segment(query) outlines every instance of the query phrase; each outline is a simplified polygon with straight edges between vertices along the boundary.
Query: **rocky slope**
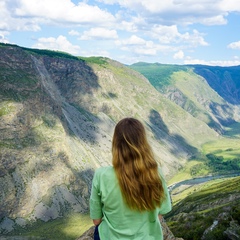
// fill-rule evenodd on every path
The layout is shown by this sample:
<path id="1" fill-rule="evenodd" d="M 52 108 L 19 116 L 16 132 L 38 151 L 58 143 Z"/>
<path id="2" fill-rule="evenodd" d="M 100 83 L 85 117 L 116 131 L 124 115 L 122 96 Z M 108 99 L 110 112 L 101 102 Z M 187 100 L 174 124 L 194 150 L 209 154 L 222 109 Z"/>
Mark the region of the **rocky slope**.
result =
<path id="1" fill-rule="evenodd" d="M 172 193 L 174 205 L 172 212 L 166 215 L 167 222 L 170 228 L 176 236 L 180 236 L 187 240 L 187 239 L 218 240 L 223 240 L 227 239 L 231 240 L 240 239 L 240 233 L 240 177 L 233 177 L 235 178 L 224 179 L 220 179 L 197 185 L 184 189 L 177 188 Z M 183 197 L 179 200 L 179 195 Z"/>

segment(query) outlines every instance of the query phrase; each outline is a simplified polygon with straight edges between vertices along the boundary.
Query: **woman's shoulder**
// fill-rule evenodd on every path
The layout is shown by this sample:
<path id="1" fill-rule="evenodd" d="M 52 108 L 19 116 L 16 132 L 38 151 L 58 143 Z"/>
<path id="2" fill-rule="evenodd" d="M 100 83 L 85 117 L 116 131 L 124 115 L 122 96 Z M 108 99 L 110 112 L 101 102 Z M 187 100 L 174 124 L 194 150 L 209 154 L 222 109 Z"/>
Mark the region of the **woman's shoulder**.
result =
<path id="1" fill-rule="evenodd" d="M 115 181 L 116 177 L 114 169 L 112 166 L 108 166 L 106 167 L 101 167 L 97 169 L 96 168 L 95 174 L 95 178 L 102 182 Z"/>
<path id="2" fill-rule="evenodd" d="M 104 166 L 106 167 L 101 167 L 95 170 L 95 174 L 101 174 L 99 175 L 104 174 L 109 174 L 114 173 L 114 170 L 112 166 Z"/>

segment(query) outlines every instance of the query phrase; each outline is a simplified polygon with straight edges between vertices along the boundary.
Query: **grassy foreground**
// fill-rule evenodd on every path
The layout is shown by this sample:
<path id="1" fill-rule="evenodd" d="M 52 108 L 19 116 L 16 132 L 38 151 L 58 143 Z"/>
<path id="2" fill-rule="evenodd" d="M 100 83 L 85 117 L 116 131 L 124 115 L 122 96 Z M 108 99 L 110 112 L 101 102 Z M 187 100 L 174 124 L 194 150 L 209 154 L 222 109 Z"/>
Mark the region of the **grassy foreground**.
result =
<path id="1" fill-rule="evenodd" d="M 64 217 L 59 219 L 47 222 L 39 221 L 33 224 L 29 227 L 25 229 L 23 228 L 16 229 L 15 231 L 10 234 L 13 236 L 22 236 L 31 237 L 35 239 L 58 240 L 73 240 L 79 237 L 87 230 L 92 226 L 92 221 L 89 216 L 89 215 L 78 214 L 74 214 L 72 215 L 67 216 L 69 217 Z"/>

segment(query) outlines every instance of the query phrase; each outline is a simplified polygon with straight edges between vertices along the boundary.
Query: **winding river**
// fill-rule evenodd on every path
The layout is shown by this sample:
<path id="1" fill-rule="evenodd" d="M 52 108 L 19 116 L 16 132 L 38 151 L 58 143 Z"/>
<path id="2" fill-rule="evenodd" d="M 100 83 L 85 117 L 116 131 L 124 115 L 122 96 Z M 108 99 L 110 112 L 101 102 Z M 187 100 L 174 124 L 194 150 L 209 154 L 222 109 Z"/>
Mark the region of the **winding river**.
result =
<path id="1" fill-rule="evenodd" d="M 189 187 L 195 185 L 203 183 L 209 181 L 222 178 L 227 178 L 240 176 L 240 173 L 235 173 L 233 174 L 218 175 L 214 175 L 208 176 L 195 178 L 182 181 L 172 184 L 168 186 L 169 191 L 171 192 L 175 189 L 183 185 L 188 185 Z"/>

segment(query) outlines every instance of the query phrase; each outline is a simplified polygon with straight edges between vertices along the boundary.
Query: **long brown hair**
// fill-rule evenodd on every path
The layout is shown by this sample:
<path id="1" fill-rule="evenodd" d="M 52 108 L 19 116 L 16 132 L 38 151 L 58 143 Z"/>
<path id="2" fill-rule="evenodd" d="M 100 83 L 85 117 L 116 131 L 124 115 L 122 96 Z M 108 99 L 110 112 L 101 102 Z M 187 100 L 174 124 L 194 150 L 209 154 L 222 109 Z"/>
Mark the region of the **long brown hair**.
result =
<path id="1" fill-rule="evenodd" d="M 112 146 L 113 164 L 123 197 L 130 208 L 136 210 L 143 211 L 147 210 L 148 211 L 153 210 L 158 206 L 160 206 L 164 198 L 164 191 L 161 179 L 158 172 L 158 166 L 153 154 L 152 150 L 147 140 L 145 129 L 143 125 L 139 120 L 132 118 L 124 118 L 116 125 L 113 137 Z"/>

